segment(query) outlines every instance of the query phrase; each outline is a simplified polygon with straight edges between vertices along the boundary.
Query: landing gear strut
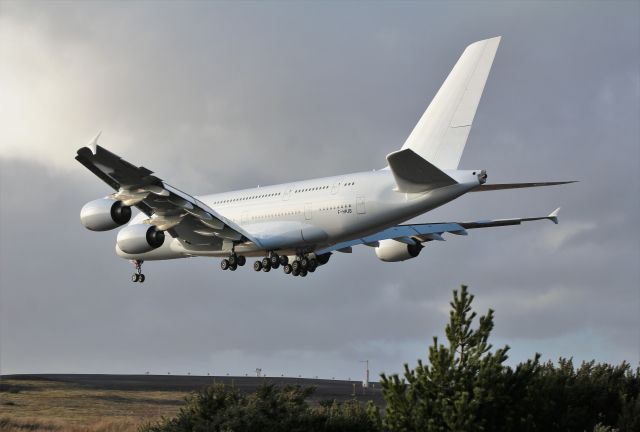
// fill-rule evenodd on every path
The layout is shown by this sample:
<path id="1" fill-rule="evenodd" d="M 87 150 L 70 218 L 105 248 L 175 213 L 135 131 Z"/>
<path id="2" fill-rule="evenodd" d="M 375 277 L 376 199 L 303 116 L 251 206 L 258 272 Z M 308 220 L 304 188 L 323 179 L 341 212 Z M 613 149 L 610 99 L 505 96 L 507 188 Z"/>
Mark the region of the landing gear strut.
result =
<path id="1" fill-rule="evenodd" d="M 133 283 L 138 282 L 143 283 L 145 280 L 145 276 L 142 272 L 142 267 L 143 261 L 141 260 L 132 260 L 133 265 L 135 266 L 136 271 L 137 272 L 132 275 L 131 280 Z"/>

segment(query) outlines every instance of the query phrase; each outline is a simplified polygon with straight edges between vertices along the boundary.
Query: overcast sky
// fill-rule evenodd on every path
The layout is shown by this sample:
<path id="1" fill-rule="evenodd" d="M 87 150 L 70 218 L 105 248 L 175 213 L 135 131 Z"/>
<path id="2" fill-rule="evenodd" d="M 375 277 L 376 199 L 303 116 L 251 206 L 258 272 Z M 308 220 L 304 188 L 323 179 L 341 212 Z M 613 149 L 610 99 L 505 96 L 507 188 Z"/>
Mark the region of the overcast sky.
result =
<path id="1" fill-rule="evenodd" d="M 478 312 L 496 309 L 495 345 L 511 345 L 511 365 L 540 352 L 545 360 L 562 356 L 610 362 L 640 363 L 640 23 L 640 2 L 511 3 L 377 3 L 51 2 L 0 2 L 0 372 L 141 373 L 246 374 L 260 366 L 267 375 L 361 378 L 361 360 L 370 359 L 373 375 L 402 371 L 402 363 L 424 358 L 433 335 L 443 335 L 452 289 L 469 283 Z M 102 129 L 101 144 L 134 164 L 147 166 L 168 182 L 195 195 L 384 167 L 386 154 L 398 150 L 464 48 L 473 41 L 502 34 L 503 38 L 460 165 L 464 169 L 487 169 L 490 182 L 581 180 L 577 185 L 472 194 L 416 219 L 429 222 L 544 215 L 561 205 L 560 226 L 546 222 L 484 230 L 428 245 L 417 259 L 401 263 L 380 263 L 370 247 L 332 256 L 330 263 L 306 279 L 287 277 L 282 272 L 256 273 L 248 266 L 235 273 L 219 271 L 219 260 L 202 258 L 144 263 L 145 284 L 131 284 L 132 265 L 114 255 L 115 232 L 92 233 L 78 222 L 82 204 L 110 193 L 110 188 L 74 160 L 75 152 Z"/>

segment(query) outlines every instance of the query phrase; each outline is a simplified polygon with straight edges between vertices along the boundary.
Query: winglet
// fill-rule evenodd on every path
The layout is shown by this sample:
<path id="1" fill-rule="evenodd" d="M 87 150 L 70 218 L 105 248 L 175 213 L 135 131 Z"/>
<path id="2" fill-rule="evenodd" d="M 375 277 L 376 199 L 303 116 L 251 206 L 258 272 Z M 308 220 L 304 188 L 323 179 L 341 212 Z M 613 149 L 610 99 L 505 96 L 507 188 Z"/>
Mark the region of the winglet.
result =
<path id="1" fill-rule="evenodd" d="M 558 224 L 558 216 L 560 209 L 560 207 L 559 207 L 547 216 L 547 218 L 553 222 L 553 223 Z"/>
<path id="2" fill-rule="evenodd" d="M 90 149 L 94 156 L 96 154 L 97 150 L 97 144 L 98 140 L 101 135 L 102 131 L 99 131 L 98 133 L 91 141 L 86 147 Z"/>

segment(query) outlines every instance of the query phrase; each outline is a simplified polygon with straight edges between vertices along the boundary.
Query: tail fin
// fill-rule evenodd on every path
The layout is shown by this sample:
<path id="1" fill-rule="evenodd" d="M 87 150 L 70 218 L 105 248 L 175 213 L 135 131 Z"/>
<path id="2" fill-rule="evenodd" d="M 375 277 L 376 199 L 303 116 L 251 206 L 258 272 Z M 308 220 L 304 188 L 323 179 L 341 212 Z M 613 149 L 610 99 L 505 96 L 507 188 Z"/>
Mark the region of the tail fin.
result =
<path id="1" fill-rule="evenodd" d="M 475 114 L 501 38 L 497 37 L 473 43 L 467 47 L 404 144 L 402 149 L 411 149 L 415 152 L 441 169 L 457 169 Z"/>

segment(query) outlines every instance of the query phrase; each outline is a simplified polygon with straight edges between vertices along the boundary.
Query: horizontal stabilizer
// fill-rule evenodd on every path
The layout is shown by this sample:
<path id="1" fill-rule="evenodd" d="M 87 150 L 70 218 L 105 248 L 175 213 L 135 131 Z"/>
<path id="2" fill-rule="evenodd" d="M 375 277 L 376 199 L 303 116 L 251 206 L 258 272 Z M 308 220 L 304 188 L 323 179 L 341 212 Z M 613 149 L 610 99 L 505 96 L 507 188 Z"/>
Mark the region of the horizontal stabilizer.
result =
<path id="1" fill-rule="evenodd" d="M 406 193 L 418 193 L 458 183 L 445 173 L 410 149 L 404 149 L 392 153 L 387 156 L 387 161 L 396 181 L 398 191 Z"/>
<path id="2" fill-rule="evenodd" d="M 500 190 L 512 189 L 527 188 L 560 185 L 574 183 L 578 181 L 563 181 L 561 182 L 547 182 L 525 183 L 518 183 L 496 184 L 483 184 L 471 190 L 471 192 L 478 192 Z"/>

